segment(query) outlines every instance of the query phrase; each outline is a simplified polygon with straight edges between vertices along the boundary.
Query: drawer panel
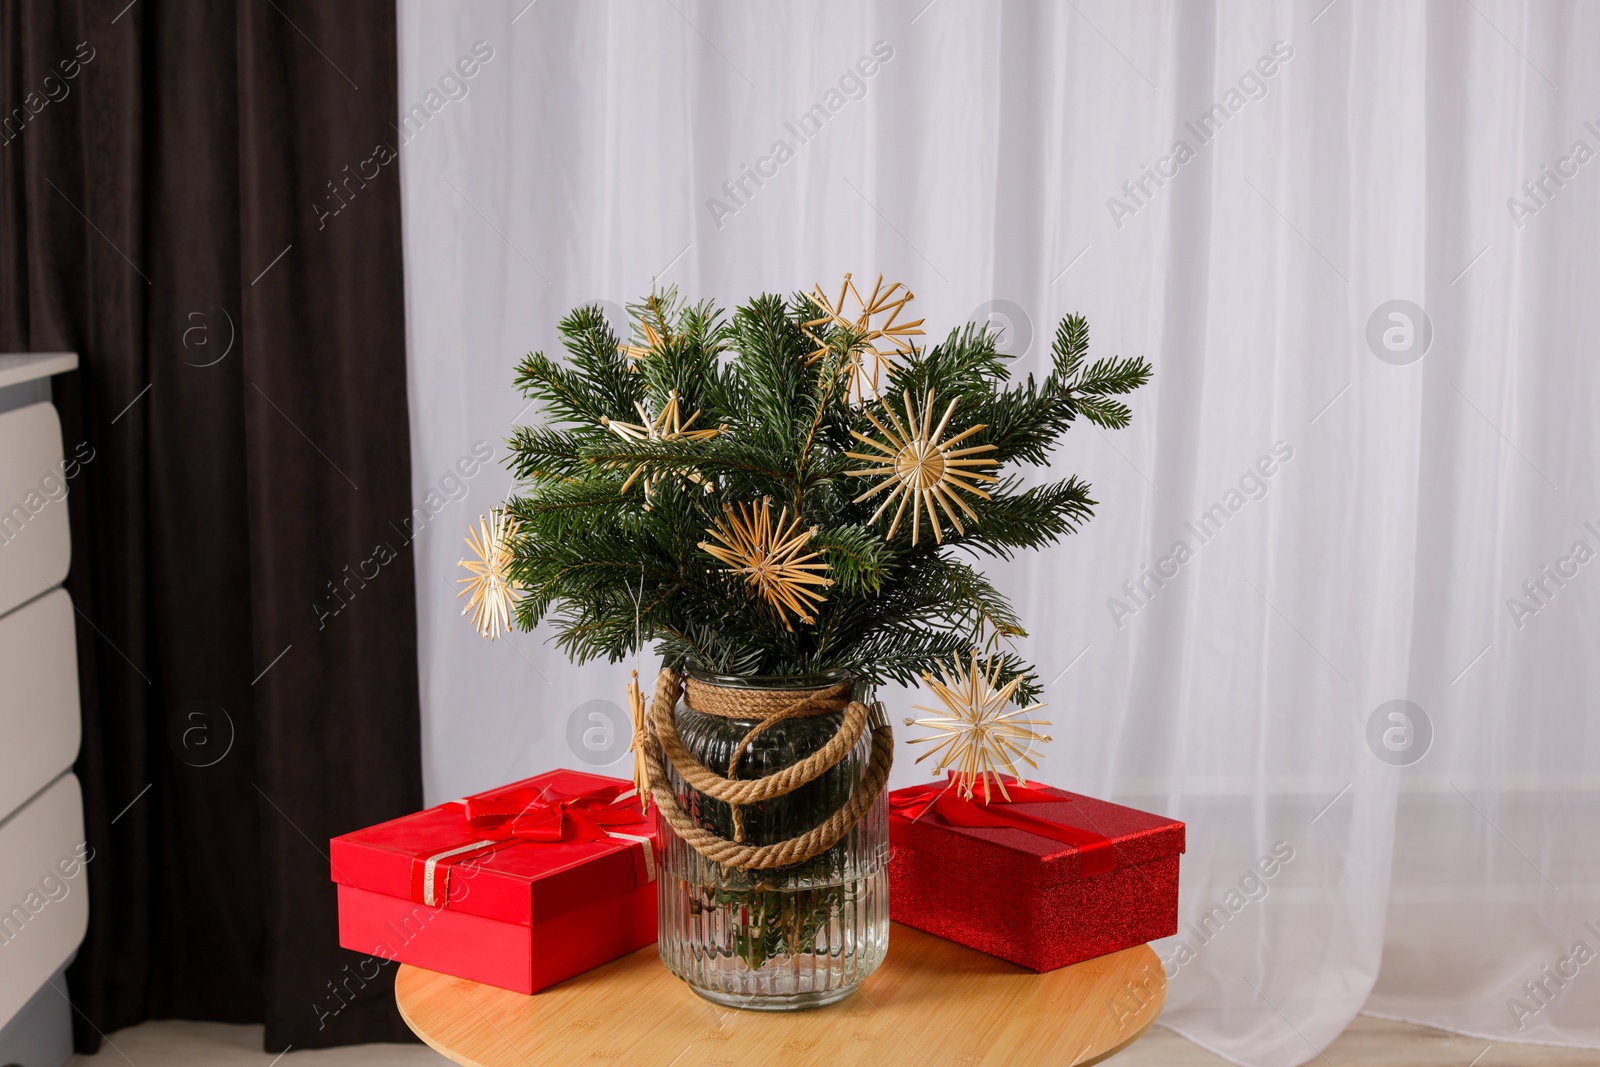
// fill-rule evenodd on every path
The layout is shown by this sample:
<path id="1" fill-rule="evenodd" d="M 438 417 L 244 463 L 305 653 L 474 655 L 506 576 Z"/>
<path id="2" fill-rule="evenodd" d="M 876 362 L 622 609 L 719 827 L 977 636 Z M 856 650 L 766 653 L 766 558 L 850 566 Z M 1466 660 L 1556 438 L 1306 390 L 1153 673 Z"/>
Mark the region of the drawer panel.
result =
<path id="1" fill-rule="evenodd" d="M 81 795 L 78 780 L 69 772 L 0 825 L 0 973 L 0 1028 L 9 1022 L 79 946 L 88 926 L 88 896 Z"/>
<path id="2" fill-rule="evenodd" d="M 64 465 L 60 421 L 53 404 L 40 403 L 0 413 L 0 613 L 7 612 L 64 579 L 70 563 L 70 536 L 66 500 L 68 481 L 63 472 L 76 472 L 79 464 L 75 458 L 70 466 Z"/>
<path id="3" fill-rule="evenodd" d="M 73 1049 L 71 1008 L 62 994 L 66 992 L 65 967 L 61 967 L 48 981 L 55 988 L 41 987 L 10 1023 L 0 1029 L 0 1063 L 22 1067 L 63 1067 L 71 1057 Z"/>
<path id="4" fill-rule="evenodd" d="M 74 608 L 65 590 L 51 590 L 0 618 L 0 729 L 0 821 L 74 763 L 79 748 L 81 724 L 75 642 Z"/>

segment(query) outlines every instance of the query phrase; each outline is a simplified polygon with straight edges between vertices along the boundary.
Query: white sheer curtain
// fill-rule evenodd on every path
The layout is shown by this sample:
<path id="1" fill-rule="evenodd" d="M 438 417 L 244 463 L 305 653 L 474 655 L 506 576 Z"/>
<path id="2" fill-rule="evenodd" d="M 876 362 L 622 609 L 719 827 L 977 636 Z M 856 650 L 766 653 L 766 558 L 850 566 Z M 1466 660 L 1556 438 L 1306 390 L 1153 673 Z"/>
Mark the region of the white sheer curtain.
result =
<path id="1" fill-rule="evenodd" d="M 1089 316 L 1096 354 L 1146 354 L 1157 368 L 1128 432 L 1076 429 L 1057 463 L 1094 481 L 1100 514 L 1081 536 L 1000 569 L 1033 631 L 1024 648 L 1042 666 L 1056 739 L 1042 757 L 1046 781 L 1187 819 L 1180 937 L 1157 944 L 1171 979 L 1163 1022 L 1240 1064 L 1306 1063 L 1362 1010 L 1504 1040 L 1600 1045 L 1600 730 L 1594 710 L 1600 538 L 1596 367 L 1600 9 L 1577 3 L 1078 4 L 862 3 L 402 3 L 400 21 L 403 176 L 427 792 L 434 802 L 556 765 L 625 763 L 616 720 L 626 667 L 570 667 L 539 633 L 482 643 L 458 616 L 452 590 L 465 527 L 510 487 L 504 469 L 457 462 L 529 417 L 510 380 L 524 350 L 555 350 L 555 320 L 575 303 L 637 299 L 656 279 L 722 302 L 878 272 L 911 285 L 934 338 L 973 316 L 993 320 L 1023 371 L 1040 367 L 1056 319 L 1072 310 Z M 895 783 L 920 780 L 904 757 Z"/>

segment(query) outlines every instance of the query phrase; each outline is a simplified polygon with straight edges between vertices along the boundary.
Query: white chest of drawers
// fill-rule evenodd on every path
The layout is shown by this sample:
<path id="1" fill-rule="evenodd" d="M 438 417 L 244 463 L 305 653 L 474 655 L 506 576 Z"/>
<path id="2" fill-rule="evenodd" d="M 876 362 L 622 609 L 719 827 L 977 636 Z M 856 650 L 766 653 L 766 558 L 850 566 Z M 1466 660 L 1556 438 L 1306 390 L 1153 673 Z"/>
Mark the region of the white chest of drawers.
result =
<path id="1" fill-rule="evenodd" d="M 73 603 L 61 585 L 72 557 L 66 498 L 78 467 L 63 446 L 59 417 L 48 399 L 48 377 L 77 367 L 75 354 L 0 355 L 0 1062 L 25 1067 L 59 1067 L 71 1045 L 64 999 L 45 986 L 53 978 L 64 995 L 58 973 L 79 946 L 88 925 L 88 896 L 81 791 L 72 770 L 81 738 Z"/>

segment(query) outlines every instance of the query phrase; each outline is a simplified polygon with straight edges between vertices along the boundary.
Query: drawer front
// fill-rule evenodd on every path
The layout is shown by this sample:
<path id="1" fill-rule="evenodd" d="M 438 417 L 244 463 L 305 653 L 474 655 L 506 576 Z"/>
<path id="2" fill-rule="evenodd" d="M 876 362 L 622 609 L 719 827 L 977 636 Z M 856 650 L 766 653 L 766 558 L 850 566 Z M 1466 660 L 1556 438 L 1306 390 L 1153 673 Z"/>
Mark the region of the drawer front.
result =
<path id="1" fill-rule="evenodd" d="M 73 1050 L 72 1029 L 72 1009 L 62 994 L 67 990 L 64 966 L 52 976 L 47 987 L 41 987 L 10 1023 L 0 1029 L 0 1063 L 22 1067 L 61 1067 L 70 1059 Z"/>
<path id="2" fill-rule="evenodd" d="M 74 609 L 65 590 L 52 590 L 0 617 L 0 740 L 0 821 L 74 763 L 79 748 L 81 724 L 75 642 Z"/>
<path id="3" fill-rule="evenodd" d="M 89 904 L 85 860 L 92 858 L 85 847 L 80 787 L 74 775 L 67 773 L 0 825 L 0 1028 L 10 1021 L 80 945 L 87 928 Z"/>
<path id="4" fill-rule="evenodd" d="M 0 613 L 7 612 L 65 579 L 70 562 L 70 538 L 66 499 L 69 473 L 75 473 L 79 465 L 76 459 L 69 465 L 64 462 L 59 418 L 53 404 L 41 403 L 0 413 Z"/>

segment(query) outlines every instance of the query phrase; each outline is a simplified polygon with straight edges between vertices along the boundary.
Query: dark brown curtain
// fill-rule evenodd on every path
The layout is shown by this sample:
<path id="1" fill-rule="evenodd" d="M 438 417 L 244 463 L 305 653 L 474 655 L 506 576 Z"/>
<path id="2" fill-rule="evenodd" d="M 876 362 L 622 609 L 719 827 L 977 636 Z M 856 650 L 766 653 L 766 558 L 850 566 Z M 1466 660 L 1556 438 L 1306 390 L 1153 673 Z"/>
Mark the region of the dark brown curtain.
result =
<path id="1" fill-rule="evenodd" d="M 410 489 L 401 252 L 394 2 L 0 0 L 0 349 L 78 351 L 82 369 L 53 381 L 68 451 L 92 455 L 71 483 L 73 564 L 68 586 L 77 607 L 84 732 L 79 764 L 90 845 L 91 931 L 69 976 L 81 1049 L 94 1050 L 103 1034 L 154 1016 L 266 1023 L 266 1051 L 410 1038 L 392 1007 L 392 970 L 338 948 L 327 838 L 421 806 L 413 567 L 403 534 Z"/>

